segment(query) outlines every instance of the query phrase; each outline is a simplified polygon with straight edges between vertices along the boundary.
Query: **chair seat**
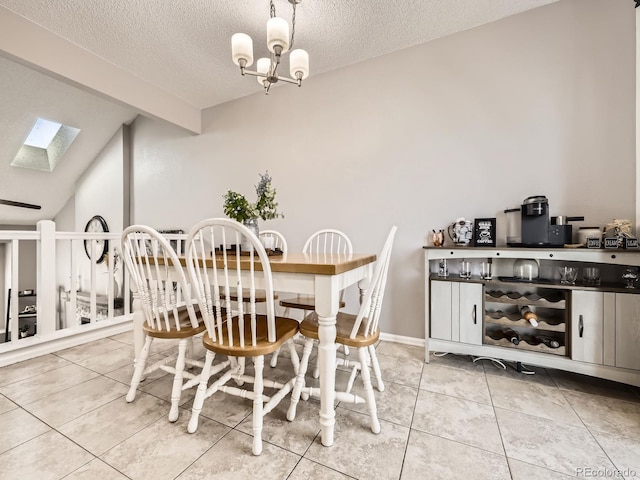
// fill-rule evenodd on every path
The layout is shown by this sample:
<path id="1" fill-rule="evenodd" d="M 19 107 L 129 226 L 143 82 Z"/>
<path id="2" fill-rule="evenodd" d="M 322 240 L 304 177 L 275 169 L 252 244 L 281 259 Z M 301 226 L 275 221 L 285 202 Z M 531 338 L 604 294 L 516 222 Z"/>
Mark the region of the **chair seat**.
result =
<path id="1" fill-rule="evenodd" d="M 204 334 L 203 341 L 205 348 L 219 354 L 236 357 L 243 357 L 264 355 L 272 353 L 276 350 L 287 340 L 295 336 L 299 329 L 299 324 L 297 320 L 283 317 L 275 317 L 276 335 L 276 342 L 268 342 L 268 336 L 267 319 L 266 315 L 256 315 L 256 346 L 251 346 L 251 316 L 248 314 L 244 314 L 244 334 L 246 343 L 244 347 L 237 345 L 229 345 L 228 341 L 229 335 L 228 328 L 229 322 L 224 322 L 222 329 L 222 342 L 214 342 L 211 338 L 208 333 Z M 235 342 L 240 338 L 237 317 L 233 321 L 233 337 Z"/>
<path id="2" fill-rule="evenodd" d="M 356 348 L 365 347 L 376 343 L 379 338 L 379 328 L 372 334 L 365 336 L 363 332 L 366 324 L 366 319 L 362 320 L 360 328 L 355 338 L 350 338 L 351 332 L 357 317 L 357 315 L 339 312 L 336 319 L 336 343 Z M 300 324 L 300 331 L 305 337 L 309 338 L 318 339 L 318 314 L 314 311 L 307 316 Z"/>
<path id="3" fill-rule="evenodd" d="M 305 310 L 315 310 L 315 297 L 312 295 L 297 295 L 296 297 L 288 299 L 281 300 L 279 303 L 280 306 L 287 308 L 293 308 Z M 344 308 L 346 304 L 344 301 L 340 301 L 339 308 Z"/>
<path id="4" fill-rule="evenodd" d="M 262 290 L 255 290 L 255 301 L 261 303 L 266 302 L 266 292 Z M 250 289 L 243 289 L 242 294 L 242 298 L 243 302 L 248 302 L 250 298 Z M 230 293 L 230 300 L 236 302 L 238 301 L 237 293 L 234 291 Z M 220 295 L 220 299 L 226 299 L 225 294 L 223 289 Z M 278 299 L 278 296 L 274 291 L 274 299 Z"/>
<path id="5" fill-rule="evenodd" d="M 156 338 L 174 339 L 185 338 L 195 335 L 204 331 L 207 328 L 202 320 L 198 306 L 194 304 L 194 308 L 196 315 L 199 320 L 199 324 L 196 328 L 192 326 L 189 317 L 188 312 L 185 306 L 180 307 L 178 310 L 180 330 L 177 329 L 172 320 L 169 331 L 166 328 L 166 324 L 162 322 L 162 328 L 155 328 L 151 326 L 145 321 L 143 328 L 146 335 Z"/>

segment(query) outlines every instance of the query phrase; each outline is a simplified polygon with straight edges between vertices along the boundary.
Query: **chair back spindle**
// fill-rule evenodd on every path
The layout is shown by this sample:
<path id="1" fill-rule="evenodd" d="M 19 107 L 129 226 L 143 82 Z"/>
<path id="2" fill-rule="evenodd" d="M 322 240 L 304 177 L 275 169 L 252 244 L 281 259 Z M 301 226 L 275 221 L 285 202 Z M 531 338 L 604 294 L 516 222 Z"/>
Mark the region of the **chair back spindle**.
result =
<path id="1" fill-rule="evenodd" d="M 333 253 L 349 255 L 353 253 L 353 248 L 350 239 L 341 231 L 333 229 L 324 229 L 316 232 L 307 240 L 303 248 L 303 253 Z"/>
<path id="2" fill-rule="evenodd" d="M 168 241 L 153 228 L 142 225 L 133 225 L 124 230 L 121 239 L 121 246 L 126 266 L 141 302 L 146 322 L 152 328 L 159 331 L 181 330 L 181 314 L 186 307 L 191 327 L 198 328 L 199 322 L 194 307 L 191 292 L 191 287 L 175 251 Z"/>
<path id="3" fill-rule="evenodd" d="M 263 245 L 255 234 L 242 224 L 226 218 L 204 220 L 193 227 L 186 242 L 187 256 L 187 268 L 192 281 L 196 284 L 195 295 L 200 306 L 210 338 L 213 342 L 228 348 L 251 346 L 256 346 L 258 342 L 256 322 L 256 290 L 265 291 L 266 297 L 267 338 L 269 342 L 275 342 L 276 338 L 273 287 L 269 260 Z M 248 251 L 241 251 L 240 246 L 244 239 L 249 241 L 253 248 Z M 236 311 L 231 309 L 235 305 Z"/>

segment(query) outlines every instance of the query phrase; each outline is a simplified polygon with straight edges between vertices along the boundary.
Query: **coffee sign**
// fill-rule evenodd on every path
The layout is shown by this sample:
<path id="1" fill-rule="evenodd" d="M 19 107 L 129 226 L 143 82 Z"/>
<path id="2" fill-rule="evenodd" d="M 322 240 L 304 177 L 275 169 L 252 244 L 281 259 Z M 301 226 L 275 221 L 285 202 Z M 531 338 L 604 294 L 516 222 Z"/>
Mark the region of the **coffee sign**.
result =
<path id="1" fill-rule="evenodd" d="M 474 246 L 479 247 L 496 247 L 496 218 L 481 218 L 474 220 Z"/>

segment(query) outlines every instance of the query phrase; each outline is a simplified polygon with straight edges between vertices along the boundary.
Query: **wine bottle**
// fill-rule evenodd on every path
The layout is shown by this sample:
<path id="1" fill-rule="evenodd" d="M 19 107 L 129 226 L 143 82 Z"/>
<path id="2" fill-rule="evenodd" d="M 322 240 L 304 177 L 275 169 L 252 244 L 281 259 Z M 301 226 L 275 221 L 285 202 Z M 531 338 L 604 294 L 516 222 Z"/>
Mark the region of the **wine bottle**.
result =
<path id="1" fill-rule="evenodd" d="M 528 321 L 533 327 L 537 327 L 538 326 L 537 315 L 532 311 L 528 305 L 522 305 L 520 308 L 520 312 L 522 316 L 522 318 Z"/>
<path id="2" fill-rule="evenodd" d="M 542 343 L 548 347 L 553 349 L 558 348 L 561 346 L 560 342 L 556 339 L 551 337 L 539 335 L 535 335 L 531 337 L 532 341 L 532 344 L 535 345 Z"/>
<path id="3" fill-rule="evenodd" d="M 515 345 L 518 345 L 520 341 L 520 335 L 515 331 L 510 328 L 503 328 L 501 329 L 497 329 L 487 332 L 488 336 L 495 340 L 499 340 L 505 338 Z"/>

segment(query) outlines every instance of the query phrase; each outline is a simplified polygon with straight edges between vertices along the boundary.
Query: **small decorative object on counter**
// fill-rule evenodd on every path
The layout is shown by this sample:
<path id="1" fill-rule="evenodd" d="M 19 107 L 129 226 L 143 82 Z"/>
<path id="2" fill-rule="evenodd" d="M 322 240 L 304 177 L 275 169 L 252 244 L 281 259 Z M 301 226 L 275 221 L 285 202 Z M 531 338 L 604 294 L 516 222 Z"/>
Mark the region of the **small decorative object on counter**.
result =
<path id="1" fill-rule="evenodd" d="M 589 286 L 595 286 L 600 285 L 600 272 L 599 268 L 595 267 L 585 267 L 583 275 L 583 281 L 584 285 Z"/>
<path id="2" fill-rule="evenodd" d="M 444 231 L 441 229 L 437 231 L 433 228 L 431 236 L 432 238 L 432 242 L 435 247 L 439 247 L 444 245 Z"/>
<path id="3" fill-rule="evenodd" d="M 619 241 L 617 237 L 613 237 L 611 238 L 605 238 L 604 241 L 604 245 L 605 249 L 615 249 L 619 248 Z"/>
<path id="4" fill-rule="evenodd" d="M 575 285 L 578 273 L 578 267 L 573 267 L 563 266 L 559 267 L 560 279 L 560 283 L 562 284 Z"/>
<path id="5" fill-rule="evenodd" d="M 459 217 L 453 224 L 449 225 L 448 230 L 448 234 L 453 243 L 457 246 L 467 246 L 471 243 L 473 235 L 473 222 L 466 220 L 462 217 Z"/>
<path id="6" fill-rule="evenodd" d="M 490 258 L 486 261 L 481 263 L 481 267 L 480 276 L 483 280 L 491 280 L 492 278 L 492 259 Z"/>
<path id="7" fill-rule="evenodd" d="M 637 249 L 638 247 L 638 239 L 634 237 L 625 237 L 624 239 L 623 248 L 628 249 Z"/>
<path id="8" fill-rule="evenodd" d="M 448 277 L 447 259 L 440 259 L 438 269 L 438 276 L 441 277 Z"/>
<path id="9" fill-rule="evenodd" d="M 460 278 L 466 279 L 470 279 L 472 275 L 471 270 L 471 262 L 463 259 L 460 264 Z"/>
<path id="10" fill-rule="evenodd" d="M 474 220 L 474 235 L 473 240 L 476 247 L 496 247 L 496 218 L 481 218 Z"/>
<path id="11" fill-rule="evenodd" d="M 613 219 L 611 223 L 607 224 L 605 228 L 605 248 L 614 248 L 611 246 L 607 247 L 607 240 L 614 238 L 617 239 L 618 243 L 617 248 L 624 248 L 624 238 L 633 238 L 632 231 L 632 222 L 627 219 Z M 612 241 L 608 242 L 612 245 Z"/>
<path id="12" fill-rule="evenodd" d="M 623 272 L 622 277 L 625 280 L 626 284 L 626 288 L 635 288 L 635 285 L 634 285 L 638 278 L 638 268 L 634 268 L 630 267 L 632 268 L 628 268 Z"/>
<path id="13" fill-rule="evenodd" d="M 602 239 L 600 238 L 587 238 L 586 241 L 586 247 L 592 249 L 598 249 L 602 248 Z"/>
<path id="14" fill-rule="evenodd" d="M 538 262 L 534 259 L 519 259 L 514 262 L 514 272 L 513 276 L 518 280 L 531 281 L 539 277 L 539 266 Z"/>

